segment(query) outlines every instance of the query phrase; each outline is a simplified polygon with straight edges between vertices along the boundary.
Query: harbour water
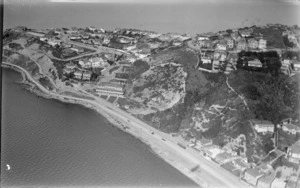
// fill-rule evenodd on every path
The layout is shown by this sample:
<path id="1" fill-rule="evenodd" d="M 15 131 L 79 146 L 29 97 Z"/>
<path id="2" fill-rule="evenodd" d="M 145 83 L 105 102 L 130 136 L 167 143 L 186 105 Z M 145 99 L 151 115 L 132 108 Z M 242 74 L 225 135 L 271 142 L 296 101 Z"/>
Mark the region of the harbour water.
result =
<path id="1" fill-rule="evenodd" d="M 2 80 L 2 102 L 1 169 L 1 185 L 20 186 L 75 186 L 150 186 L 195 186 L 196 184 L 182 174 L 153 153 L 151 151 L 148 146 L 131 136 L 123 132 L 109 123 L 105 118 L 93 111 L 78 105 L 68 104 L 62 103 L 58 101 L 46 99 L 36 96 L 25 89 L 15 82 L 21 80 L 20 74 L 11 70 L 3 69 Z M 7 163 L 11 169 L 8 170 Z"/>

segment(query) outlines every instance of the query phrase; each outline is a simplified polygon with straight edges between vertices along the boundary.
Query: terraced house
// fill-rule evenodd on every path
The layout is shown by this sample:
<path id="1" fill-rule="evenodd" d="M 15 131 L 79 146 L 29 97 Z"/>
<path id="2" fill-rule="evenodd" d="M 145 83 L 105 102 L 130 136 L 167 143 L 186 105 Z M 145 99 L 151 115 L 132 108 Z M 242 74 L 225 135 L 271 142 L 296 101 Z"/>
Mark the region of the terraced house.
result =
<path id="1" fill-rule="evenodd" d="M 96 89 L 96 92 L 100 95 L 106 95 L 120 97 L 124 97 L 124 90 L 122 85 L 116 83 L 106 82 L 101 82 Z"/>

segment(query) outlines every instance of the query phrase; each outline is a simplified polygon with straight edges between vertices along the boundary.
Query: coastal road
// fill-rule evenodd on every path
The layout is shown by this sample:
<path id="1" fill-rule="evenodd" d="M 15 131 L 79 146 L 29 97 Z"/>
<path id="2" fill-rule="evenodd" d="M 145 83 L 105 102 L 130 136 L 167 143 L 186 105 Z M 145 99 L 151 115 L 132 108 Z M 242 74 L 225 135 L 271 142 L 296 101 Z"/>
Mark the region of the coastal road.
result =
<path id="1" fill-rule="evenodd" d="M 2 64 L 12 66 L 24 72 L 27 78 L 32 82 L 43 92 L 51 96 L 60 100 L 68 99 L 78 101 L 95 106 L 99 110 L 111 117 L 120 121 L 125 124 L 130 125 L 128 132 L 134 135 L 150 145 L 161 157 L 187 176 L 203 187 L 238 187 L 236 188 L 250 187 L 246 183 L 240 180 L 214 163 L 207 160 L 202 157 L 190 148 L 184 149 L 177 145 L 177 140 L 170 135 L 157 130 L 122 110 L 116 107 L 112 104 L 100 98 L 94 97 L 95 100 L 91 100 L 69 96 L 53 93 L 44 88 L 41 84 L 34 80 L 26 70 L 19 66 L 8 63 L 4 63 Z M 200 170 L 193 172 L 189 170 L 198 164 L 200 166 Z M 154 132 L 154 135 L 151 133 Z"/>

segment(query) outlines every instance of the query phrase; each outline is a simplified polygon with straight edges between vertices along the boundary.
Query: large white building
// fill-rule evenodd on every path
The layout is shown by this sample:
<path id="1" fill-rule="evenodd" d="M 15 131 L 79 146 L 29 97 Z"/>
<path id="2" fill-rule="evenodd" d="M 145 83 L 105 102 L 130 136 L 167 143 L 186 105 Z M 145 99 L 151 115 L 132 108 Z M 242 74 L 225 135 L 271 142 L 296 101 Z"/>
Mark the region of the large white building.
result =
<path id="1" fill-rule="evenodd" d="M 274 133 L 274 129 L 275 127 L 273 123 L 269 121 L 263 120 L 251 120 L 251 123 L 256 131 L 259 133 L 264 133 L 262 134 L 270 133 Z"/>
<path id="2" fill-rule="evenodd" d="M 124 97 L 124 91 L 123 86 L 117 83 L 107 82 L 101 82 L 96 89 L 96 92 L 100 95 L 109 95 L 119 97 Z"/>

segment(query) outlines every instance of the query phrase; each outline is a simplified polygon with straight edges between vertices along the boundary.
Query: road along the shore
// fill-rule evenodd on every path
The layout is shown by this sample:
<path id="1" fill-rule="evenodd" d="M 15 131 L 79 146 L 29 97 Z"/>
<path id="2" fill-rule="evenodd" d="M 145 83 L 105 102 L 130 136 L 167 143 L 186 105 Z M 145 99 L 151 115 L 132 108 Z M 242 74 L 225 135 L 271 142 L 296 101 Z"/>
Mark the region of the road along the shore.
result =
<path id="1" fill-rule="evenodd" d="M 94 100 L 91 100 L 53 93 L 42 86 L 42 85 L 32 78 L 30 74 L 22 67 L 9 63 L 3 62 L 4 65 L 8 65 L 18 69 L 25 73 L 27 79 L 36 85 L 39 89 L 39 90 L 48 95 L 52 98 L 68 102 L 72 101 L 76 101 L 86 106 L 91 107 L 109 119 L 115 120 L 130 128 L 125 130 L 147 144 L 161 157 L 167 162 L 176 168 L 185 175 L 202 187 L 238 187 L 236 188 L 250 187 L 245 182 L 240 180 L 216 164 L 205 159 L 199 154 L 191 148 L 184 149 L 177 145 L 178 141 L 170 135 L 159 131 L 124 111 L 116 107 L 112 104 L 100 98 L 94 97 Z M 199 164 L 199 170 L 193 172 L 190 170 Z"/>

